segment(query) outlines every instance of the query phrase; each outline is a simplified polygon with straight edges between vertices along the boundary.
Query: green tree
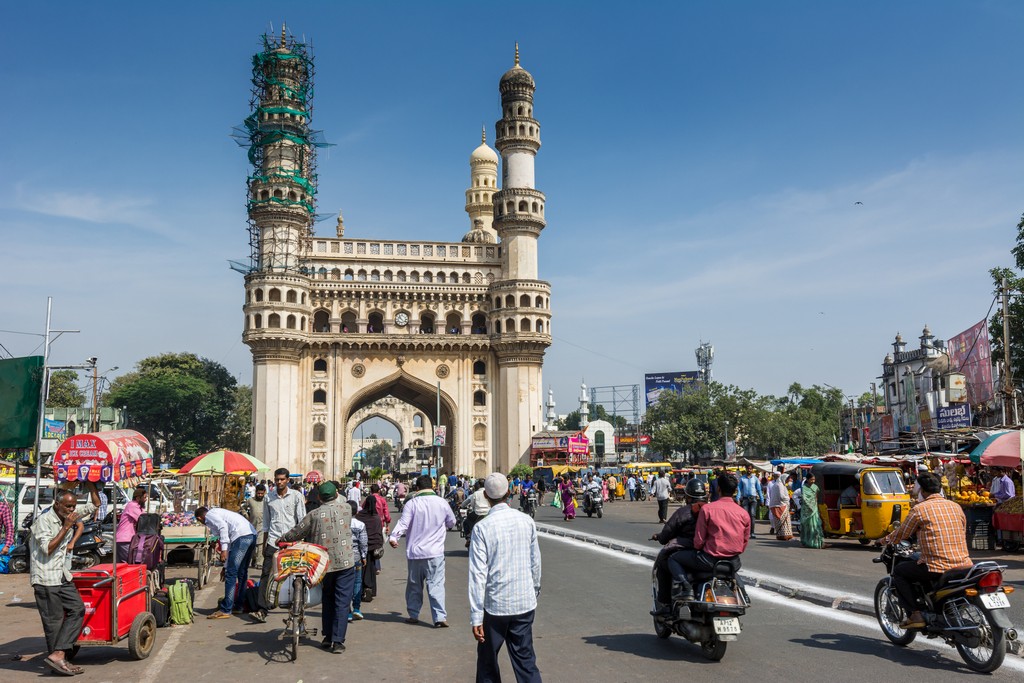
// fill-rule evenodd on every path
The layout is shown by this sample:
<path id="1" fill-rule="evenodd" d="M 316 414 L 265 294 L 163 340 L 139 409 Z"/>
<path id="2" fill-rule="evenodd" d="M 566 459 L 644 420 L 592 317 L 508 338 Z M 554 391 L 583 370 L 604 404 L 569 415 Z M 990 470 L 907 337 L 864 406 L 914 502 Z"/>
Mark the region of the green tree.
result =
<path id="1" fill-rule="evenodd" d="M 224 423 L 220 437 L 220 444 L 225 448 L 249 454 L 251 447 L 252 417 L 252 388 L 246 384 L 234 388 L 233 405 Z"/>
<path id="2" fill-rule="evenodd" d="M 994 294 L 1000 296 L 1003 279 L 1005 276 L 1010 293 L 1008 326 L 1011 370 L 1014 377 L 1018 379 L 1024 375 L 1024 299 L 1021 295 L 1024 290 L 1024 279 L 1013 270 L 1008 268 L 994 268 L 989 271 L 993 279 Z M 989 331 L 993 360 L 1002 361 L 1004 357 L 1003 326 L 1003 314 L 1001 305 L 997 302 L 992 316 L 989 321 Z M 1022 245 L 1019 241 L 1014 251 L 1015 255 Z"/>
<path id="3" fill-rule="evenodd" d="M 47 408 L 66 407 L 84 407 L 86 400 L 85 394 L 78 386 L 78 374 L 73 370 L 58 370 L 50 373 L 48 393 L 45 404 Z"/>
<path id="4" fill-rule="evenodd" d="M 532 475 L 533 471 L 531 467 L 524 463 L 519 463 L 512 468 L 509 474 L 509 478 L 513 479 L 518 476 L 521 480 L 528 475 Z"/>
<path id="5" fill-rule="evenodd" d="M 596 420 L 603 420 L 608 422 L 613 425 L 616 429 L 621 429 L 625 427 L 629 424 L 628 420 L 623 415 L 613 415 L 607 412 L 604 406 L 599 403 L 591 407 L 591 421 Z M 564 419 L 556 420 L 556 428 L 561 431 L 578 431 L 581 427 L 581 418 L 579 410 L 575 410 L 566 415 Z"/>
<path id="6" fill-rule="evenodd" d="M 366 459 L 364 463 L 364 468 L 375 468 L 382 467 L 385 460 L 392 457 L 394 449 L 390 441 L 380 441 L 365 449 L 365 453 Z M 373 434 L 370 438 L 376 438 Z"/>

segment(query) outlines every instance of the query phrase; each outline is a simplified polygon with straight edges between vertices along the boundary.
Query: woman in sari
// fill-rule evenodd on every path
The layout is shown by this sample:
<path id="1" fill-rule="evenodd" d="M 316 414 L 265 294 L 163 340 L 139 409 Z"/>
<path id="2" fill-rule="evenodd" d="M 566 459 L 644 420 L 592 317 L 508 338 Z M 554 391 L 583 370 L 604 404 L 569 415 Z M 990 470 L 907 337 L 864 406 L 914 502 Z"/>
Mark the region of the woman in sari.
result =
<path id="1" fill-rule="evenodd" d="M 793 537 L 789 508 L 790 504 L 790 495 L 785 482 L 789 475 L 783 476 L 780 472 L 775 472 L 768 491 L 768 504 L 777 540 L 790 541 Z"/>
<path id="2" fill-rule="evenodd" d="M 801 521 L 800 535 L 802 545 L 809 548 L 818 549 L 825 547 L 822 524 L 818 508 L 819 498 L 819 488 L 816 484 L 814 474 L 810 473 L 807 477 L 802 488 Z"/>
<path id="3" fill-rule="evenodd" d="M 558 488 L 561 497 L 564 520 L 568 521 L 575 518 L 576 514 L 574 497 L 576 493 L 576 489 L 570 480 L 568 475 L 564 475 Z"/>

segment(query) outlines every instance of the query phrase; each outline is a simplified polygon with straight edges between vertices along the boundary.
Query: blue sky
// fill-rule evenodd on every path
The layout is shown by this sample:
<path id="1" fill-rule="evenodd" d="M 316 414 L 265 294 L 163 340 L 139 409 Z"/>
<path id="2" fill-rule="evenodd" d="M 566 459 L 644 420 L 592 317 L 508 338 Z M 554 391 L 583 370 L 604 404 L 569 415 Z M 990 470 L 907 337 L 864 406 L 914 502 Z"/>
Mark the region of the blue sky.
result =
<path id="1" fill-rule="evenodd" d="M 317 62 L 314 122 L 336 146 L 320 156 L 320 211 L 345 214 L 347 235 L 394 239 L 458 240 L 470 227 L 463 208 L 470 152 L 499 116 L 498 77 L 511 66 L 514 41 L 538 84 L 535 113 L 544 130 L 536 183 L 547 195 L 548 226 L 540 239 L 541 277 L 552 281 L 553 336 L 544 371 L 562 413 L 573 408 L 581 377 L 590 385 L 643 383 L 643 373 L 695 369 L 694 349 L 703 338 L 716 346 L 715 378 L 765 393 L 783 393 L 790 382 L 829 383 L 857 395 L 868 389 L 897 330 L 914 342 L 924 324 L 946 339 L 983 318 L 992 300 L 988 268 L 1012 263 L 1009 253 L 1023 207 L 1024 138 L 1020 40 L 1024 3 L 962 2 L 339 3 L 19 3 L 6 8 L 5 150 L 0 156 L 0 233 L 4 266 L 1 329 L 41 332 L 47 295 L 54 296 L 54 327 L 82 329 L 53 345 L 53 363 L 75 363 L 90 355 L 123 372 L 147 354 L 188 350 L 219 361 L 248 383 L 251 357 L 240 340 L 243 281 L 226 260 L 246 256 L 245 155 L 228 134 L 248 113 L 250 56 L 272 24 L 312 38 Z M 34 352 L 37 338 L 0 332 L 0 343 L 16 356 Z"/>

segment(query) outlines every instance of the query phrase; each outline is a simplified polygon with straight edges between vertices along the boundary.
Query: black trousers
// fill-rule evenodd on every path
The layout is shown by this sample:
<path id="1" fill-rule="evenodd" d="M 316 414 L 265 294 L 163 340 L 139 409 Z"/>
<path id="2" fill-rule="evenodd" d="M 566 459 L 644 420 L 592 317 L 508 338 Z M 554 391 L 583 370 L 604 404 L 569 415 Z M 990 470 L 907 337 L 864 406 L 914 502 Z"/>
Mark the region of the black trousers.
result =
<path id="1" fill-rule="evenodd" d="M 659 521 L 663 523 L 668 520 L 668 509 L 669 503 L 668 499 L 660 500 L 657 501 L 658 509 Z"/>
<path id="2" fill-rule="evenodd" d="M 274 556 L 277 550 L 277 545 L 265 544 L 263 548 L 263 558 L 260 577 L 259 586 L 257 593 L 257 605 L 259 609 L 265 612 L 270 611 L 269 603 L 266 592 L 269 588 L 271 575 L 276 571 Z"/>
<path id="3" fill-rule="evenodd" d="M 542 679 L 536 661 L 532 637 L 532 629 L 535 610 L 524 614 L 509 616 L 496 616 L 484 612 L 483 625 L 485 640 L 477 645 L 477 662 L 476 683 L 500 683 L 501 679 L 497 658 L 502 646 L 506 643 L 517 683 L 541 683 Z"/>
<path id="4" fill-rule="evenodd" d="M 376 563 L 373 557 L 373 552 L 371 549 L 365 567 L 362 568 L 362 589 L 365 594 L 369 589 L 371 598 L 376 597 L 377 591 Z"/>
<path id="5" fill-rule="evenodd" d="M 927 565 L 905 560 L 895 566 L 892 573 L 892 583 L 903 607 L 908 613 L 922 608 L 914 588 L 915 584 L 919 585 L 924 584 L 927 589 L 933 582 L 941 577 L 941 573 L 929 571 Z"/>
<path id="6" fill-rule="evenodd" d="M 40 613 L 48 654 L 60 650 L 69 651 L 74 645 L 82 629 L 85 612 L 84 604 L 74 584 L 69 581 L 58 586 L 33 585 L 37 609 Z"/>

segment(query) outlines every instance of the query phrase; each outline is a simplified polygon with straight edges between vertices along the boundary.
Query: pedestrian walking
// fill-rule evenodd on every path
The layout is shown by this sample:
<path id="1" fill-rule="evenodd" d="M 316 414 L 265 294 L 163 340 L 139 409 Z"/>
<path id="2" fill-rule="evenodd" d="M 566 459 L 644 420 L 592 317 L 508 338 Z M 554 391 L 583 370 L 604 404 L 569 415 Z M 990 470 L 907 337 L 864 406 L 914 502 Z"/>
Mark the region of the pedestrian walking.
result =
<path id="1" fill-rule="evenodd" d="M 635 476 L 631 474 L 627 480 L 627 488 L 630 501 L 636 501 L 636 493 L 637 481 Z"/>
<path id="2" fill-rule="evenodd" d="M 262 569 L 266 537 L 266 533 L 263 529 L 264 505 L 266 494 L 266 486 L 262 483 L 255 486 L 253 496 L 244 501 L 241 507 L 242 513 L 257 531 L 256 541 L 252 556 L 251 567 L 258 569 Z"/>
<path id="3" fill-rule="evenodd" d="M 819 488 L 815 482 L 815 477 L 813 473 L 809 473 L 802 488 L 802 498 L 800 528 L 801 542 L 806 548 L 819 549 L 825 547 L 822 523 L 818 507 L 820 494 Z"/>
<path id="4" fill-rule="evenodd" d="M 11 508 L 6 499 L 0 498 L 0 536 L 3 540 L 3 545 L 0 549 L 0 555 L 8 555 L 15 545 L 16 539 L 16 529 Z"/>
<path id="5" fill-rule="evenodd" d="M 652 496 L 657 500 L 658 508 L 658 517 L 659 523 L 664 524 L 668 521 L 668 514 L 669 498 L 671 494 L 671 486 L 664 472 L 662 470 L 654 481 L 651 490 Z"/>
<path id="6" fill-rule="evenodd" d="M 368 497 L 364 502 L 361 510 L 357 513 L 356 518 L 366 526 L 367 540 L 367 560 L 366 565 L 363 569 L 363 600 L 369 602 L 377 595 L 377 585 L 376 576 L 380 569 L 380 559 L 383 555 L 384 534 L 377 508 L 373 501 Z"/>
<path id="7" fill-rule="evenodd" d="M 541 588 L 541 558 L 534 520 L 528 516 L 519 514 L 508 505 L 508 480 L 503 474 L 494 472 L 485 479 L 484 491 L 491 508 L 487 516 L 477 523 L 470 546 L 468 571 L 471 632 L 477 642 L 477 683 L 501 683 L 497 656 L 506 642 L 517 683 L 541 683 L 541 675 L 537 666 L 532 637 L 532 628 Z"/>
<path id="8" fill-rule="evenodd" d="M 323 637 L 321 646 L 333 653 L 340 653 L 344 651 L 356 572 L 353 560 L 352 527 L 351 509 L 346 500 L 339 497 L 336 486 L 331 482 L 325 482 L 317 488 L 322 505 L 303 517 L 297 526 L 283 533 L 277 540 L 278 545 L 302 540 L 317 544 L 327 549 L 329 561 L 328 571 L 323 577 L 322 629 Z"/>
<path id="9" fill-rule="evenodd" d="M 417 491 L 405 504 L 402 515 L 389 538 L 390 546 L 398 548 L 398 540 L 403 536 L 407 536 L 406 547 L 408 575 L 406 586 L 406 607 L 409 617 L 404 621 L 409 624 L 419 624 L 419 615 L 423 602 L 423 585 L 426 584 L 434 626 L 440 628 L 448 628 L 445 606 L 445 564 L 444 551 L 446 530 L 454 527 L 456 520 L 450 506 L 432 490 L 432 481 L 430 475 L 422 475 L 416 482 Z"/>
<path id="10" fill-rule="evenodd" d="M 575 496 L 577 491 L 567 474 L 563 476 L 562 480 L 558 487 L 558 491 L 556 495 L 560 495 L 561 498 L 564 521 L 569 521 L 575 518 L 576 514 Z"/>
<path id="11" fill-rule="evenodd" d="M 257 593 L 257 603 L 258 609 L 250 614 L 256 622 L 265 623 L 270 607 L 267 592 L 272 574 L 276 570 L 274 559 L 277 549 L 276 542 L 281 535 L 298 525 L 306 515 L 304 495 L 299 491 L 289 487 L 290 475 L 288 468 L 279 468 L 274 472 L 273 489 L 268 492 L 264 500 L 263 524 L 262 529 L 265 536 L 259 589 Z"/>
<path id="12" fill-rule="evenodd" d="M 348 622 L 364 619 L 361 609 L 363 590 L 363 570 L 367 563 L 368 543 L 367 526 L 360 520 L 356 518 L 359 508 L 353 501 L 345 501 L 350 506 L 353 553 L 353 562 L 355 574 L 351 603 L 351 610 L 348 616 Z"/>
<path id="13" fill-rule="evenodd" d="M 217 619 L 229 618 L 233 610 L 237 585 L 245 586 L 248 576 L 248 570 L 255 544 L 256 530 L 241 514 L 221 508 L 198 507 L 195 513 L 196 519 L 209 528 L 213 535 L 218 536 L 220 547 L 220 558 L 223 565 L 223 573 L 225 585 L 225 596 L 218 604 L 219 608 L 206 618 Z"/>
<path id="14" fill-rule="evenodd" d="M 772 481 L 768 487 L 768 505 L 770 514 L 772 518 L 772 524 L 777 540 L 790 541 L 793 537 L 790 510 L 790 494 L 786 484 L 789 475 L 784 476 L 779 472 L 773 472 Z"/>
<path id="15" fill-rule="evenodd" d="M 764 496 L 760 481 L 754 471 L 754 466 L 747 464 L 745 475 L 740 478 L 738 493 L 740 506 L 746 511 L 750 517 L 751 525 L 751 533 L 750 538 L 755 538 L 754 528 L 758 506 L 764 503 Z"/>
<path id="16" fill-rule="evenodd" d="M 71 561 L 67 552 L 69 545 L 73 546 L 82 532 L 81 520 L 94 515 L 100 502 L 95 484 L 90 482 L 85 484 L 90 493 L 90 503 L 78 506 L 75 494 L 70 491 L 59 491 L 50 509 L 36 517 L 31 526 L 29 541 L 30 560 L 30 583 L 33 589 L 36 606 L 41 618 L 48 654 L 42 660 L 45 665 L 58 674 L 69 676 L 84 673 L 83 669 L 72 664 L 66 658 L 66 653 L 72 650 L 82 628 L 85 614 L 85 606 L 72 580 Z"/>

